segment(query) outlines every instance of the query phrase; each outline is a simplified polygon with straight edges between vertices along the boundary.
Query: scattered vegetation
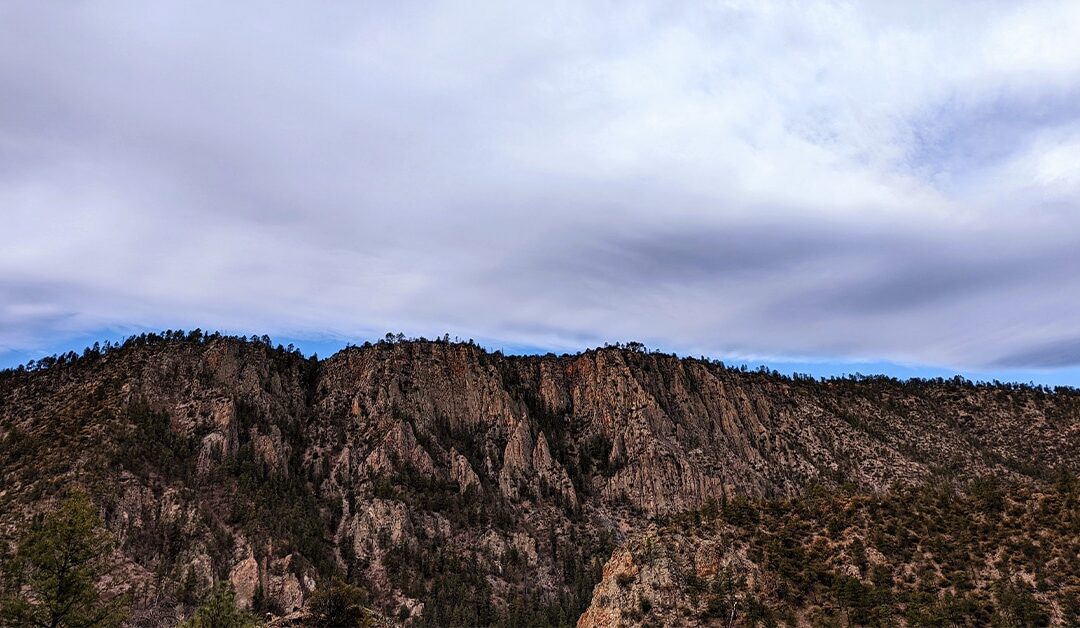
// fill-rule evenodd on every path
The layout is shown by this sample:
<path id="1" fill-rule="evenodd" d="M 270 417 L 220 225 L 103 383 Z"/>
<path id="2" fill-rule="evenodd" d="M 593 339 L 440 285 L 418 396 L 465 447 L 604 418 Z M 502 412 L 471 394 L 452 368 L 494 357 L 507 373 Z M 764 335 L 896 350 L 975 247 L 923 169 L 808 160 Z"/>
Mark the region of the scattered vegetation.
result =
<path id="1" fill-rule="evenodd" d="M 126 409 L 125 421 L 129 426 L 118 439 L 117 450 L 123 454 L 116 457 L 128 470 L 145 477 L 158 473 L 170 481 L 186 482 L 192 480 L 194 472 L 195 453 L 199 435 L 184 437 L 170 430 L 168 413 L 155 410 L 143 401 L 135 400 Z"/>
<path id="2" fill-rule="evenodd" d="M 1080 481 L 1063 474 L 1055 483 L 1037 487 L 981 481 L 967 486 L 940 485 L 908 488 L 877 495 L 819 491 L 792 500 L 756 501 L 741 499 L 712 504 L 701 511 L 678 516 L 670 529 L 692 539 L 712 539 L 721 555 L 731 556 L 741 548 L 757 573 L 753 587 L 747 584 L 746 573 L 724 567 L 707 579 L 686 575 L 686 595 L 702 620 L 738 618 L 742 624 L 794 623 L 798 616 L 816 625 L 890 625 L 901 619 L 909 625 L 1046 625 L 1054 605 L 1063 610 L 1059 621 L 1072 625 L 1080 621 L 1080 506 Z M 643 561 L 651 555 L 639 549 Z"/>
<path id="3" fill-rule="evenodd" d="M 46 359 L 0 373 L 0 402 L 17 401 L 20 420 L 0 430 L 0 462 L 9 490 L 0 491 L 0 510 L 53 497 L 76 481 L 92 487 L 128 556 L 153 573 L 161 600 L 189 609 L 234 566 L 241 534 L 262 569 L 279 558 L 302 583 L 307 575 L 330 584 L 309 603 L 317 625 L 363 625 L 371 620 L 367 605 L 400 620 L 410 611 L 382 606 L 400 594 L 424 603 L 422 625 L 572 625 L 587 606 L 615 542 L 601 534 L 608 516 L 640 524 L 651 517 L 625 493 L 612 495 L 606 482 L 638 462 L 617 429 L 620 415 L 590 422 L 569 407 L 550 407 L 538 384 L 543 359 L 484 354 L 472 341 L 451 348 L 449 335 L 418 347 L 395 333 L 364 349 L 382 358 L 419 354 L 442 360 L 458 351 L 474 353 L 480 370 L 502 380 L 513 415 L 528 415 L 534 440 L 543 432 L 552 457 L 565 469 L 581 504 L 573 504 L 545 481 L 520 480 L 517 495 L 505 498 L 497 486 L 507 437 L 500 425 L 463 421 L 459 410 L 418 395 L 414 374 L 389 378 L 380 410 L 408 426 L 437 468 L 448 468 L 451 448 L 465 457 L 479 481 L 463 493 L 455 482 L 394 459 L 381 474 L 355 474 L 378 434 L 335 424 L 355 401 L 326 383 L 320 362 L 262 337 L 236 338 L 194 331 L 147 334 Z M 724 568 L 708 576 L 680 573 L 696 618 L 723 623 L 786 623 L 797 617 L 815 624 L 1041 624 L 1051 619 L 1080 623 L 1080 586 L 1076 483 L 1067 477 L 1035 488 L 988 479 L 970 484 L 857 495 L 851 481 L 861 471 L 859 455 L 827 441 L 856 431 L 926 467 L 937 480 L 969 479 L 982 468 L 1047 482 L 1055 465 L 1076 459 L 1054 441 L 998 443 L 984 408 L 1012 417 L 1037 415 L 1047 424 L 1074 422 L 1080 407 L 1077 390 L 1013 384 L 855 376 L 821 380 L 694 359 L 672 362 L 670 357 L 634 343 L 600 350 L 630 365 L 633 384 L 651 395 L 667 417 L 654 418 L 684 450 L 709 449 L 726 427 L 681 410 L 673 394 L 695 396 L 687 408 L 733 380 L 750 391 L 769 389 L 768 403 L 735 412 L 773 428 L 775 415 L 800 394 L 837 427 L 819 436 L 832 459 L 816 470 L 822 489 L 807 488 L 800 499 L 732 498 L 669 521 L 685 535 L 719 534 L 726 547 L 736 547 L 768 577 L 746 580 L 746 569 Z M 398 542 L 379 532 L 377 550 L 357 557 L 351 544 L 334 543 L 344 516 L 361 514 L 371 496 L 403 504 L 409 530 Z M 4 621 L 46 613 L 48 596 L 33 592 L 34 548 L 48 545 L 25 540 L 5 571 Z M 918 422 L 943 415 L 935 425 L 958 432 L 966 468 L 926 443 L 919 432 L 901 434 L 884 420 Z M 231 590 L 217 588 L 192 617 L 190 626 L 251 625 L 252 616 L 237 610 Z M 219 433 L 229 452 L 197 469 L 203 438 L 215 427 L 205 408 L 231 402 L 236 424 Z M 632 596 L 628 613 L 644 622 L 664 617 L 666 597 L 640 593 L 641 579 L 627 578 L 618 587 Z M 193 358 L 170 360 L 164 393 L 141 380 L 121 401 L 115 391 L 177 347 Z M 770 478 L 766 455 L 761 480 L 765 494 L 790 495 L 806 487 L 807 477 Z M 244 372 L 228 385 L 204 357 L 210 353 Z M 194 555 L 207 557 L 209 577 L 180 567 Z M 773 436 L 748 424 L 744 434 L 751 449 Z M 54 403 L 49 395 L 65 385 L 80 388 L 70 399 Z M 495 557 L 516 534 L 528 537 L 528 555 L 516 546 Z M 255 610 L 281 612 L 259 587 Z M 218 342 L 239 342 L 227 352 L 205 352 L 199 347 Z M 821 461 L 790 438 L 791 456 Z M 334 467 L 346 441 L 353 456 L 343 468 Z M 82 378 L 82 367 L 101 378 Z M 498 542 L 476 542 L 488 533 Z"/>

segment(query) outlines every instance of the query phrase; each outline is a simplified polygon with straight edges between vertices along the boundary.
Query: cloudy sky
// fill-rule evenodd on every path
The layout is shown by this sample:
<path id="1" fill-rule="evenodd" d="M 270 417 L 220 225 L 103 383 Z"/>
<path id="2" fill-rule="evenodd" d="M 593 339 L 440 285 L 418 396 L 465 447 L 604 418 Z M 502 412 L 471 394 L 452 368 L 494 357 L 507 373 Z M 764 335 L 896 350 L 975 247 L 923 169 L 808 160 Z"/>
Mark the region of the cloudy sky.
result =
<path id="1" fill-rule="evenodd" d="M 400 330 L 410 335 L 455 335 L 518 350 L 574 350 L 634 338 L 678 353 L 774 363 L 906 365 L 915 372 L 964 371 L 1080 383 L 1080 2 L 989 3 L 543 2 L 372 3 L 54 2 L 7 0 L 0 5 L 0 357 L 2 365 L 146 329 L 199 328 L 270 335 L 320 347 Z"/>

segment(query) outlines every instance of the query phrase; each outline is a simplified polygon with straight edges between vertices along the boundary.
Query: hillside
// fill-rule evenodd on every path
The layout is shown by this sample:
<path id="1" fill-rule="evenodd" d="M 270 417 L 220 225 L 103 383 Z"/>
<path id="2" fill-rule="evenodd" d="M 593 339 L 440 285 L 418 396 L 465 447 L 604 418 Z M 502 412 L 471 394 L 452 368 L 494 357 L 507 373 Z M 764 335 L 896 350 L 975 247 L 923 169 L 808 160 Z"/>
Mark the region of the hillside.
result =
<path id="1" fill-rule="evenodd" d="M 1066 478 L 1080 470 L 1080 393 L 1067 389 L 867 378 L 824 381 L 731 369 L 717 363 L 617 347 L 561 356 L 513 357 L 447 341 L 392 341 L 346 349 L 321 362 L 255 338 L 248 340 L 196 333 L 148 336 L 0 375 L 0 536 L 9 546 L 33 513 L 48 508 L 71 483 L 87 487 L 118 544 L 114 559 L 120 570 L 105 586 L 134 595 L 137 625 L 175 624 L 220 581 L 232 581 L 242 605 L 279 616 L 302 608 L 314 590 L 334 574 L 361 586 L 385 618 L 415 624 L 571 624 L 602 625 L 676 617 L 725 624 L 687 578 L 688 560 L 709 543 L 740 585 L 729 587 L 743 608 L 760 598 L 761 618 L 846 621 L 871 622 L 887 617 L 918 623 L 908 589 L 938 595 L 960 566 L 926 557 L 933 542 L 973 563 L 1000 559 L 1012 542 L 1039 537 L 1035 557 L 1076 565 L 1076 492 Z M 970 617 L 1014 617 L 992 587 L 1028 586 L 1039 618 L 1066 623 L 1078 574 L 1059 569 L 1049 593 L 1029 560 L 1005 570 L 972 569 L 971 603 L 990 607 Z M 853 617 L 827 606 L 831 582 L 808 585 L 770 557 L 771 530 L 794 519 L 799 524 L 786 546 L 810 553 L 827 578 L 850 577 L 836 586 L 889 588 L 872 606 L 900 610 Z M 640 583 L 612 584 L 617 565 L 627 563 L 673 585 L 645 607 Z M 940 514 L 991 526 L 985 534 L 953 538 L 957 527 L 929 530 Z M 1009 517 L 996 517 L 969 494 L 991 478 Z M 945 486 L 960 498 L 912 500 L 926 485 Z M 642 542 L 672 557 L 666 564 L 638 560 Z M 905 532 L 877 521 L 870 507 L 898 513 Z M 850 546 L 858 537 L 868 558 L 851 569 Z M 746 520 L 726 516 L 734 503 L 747 504 L 756 515 Z M 904 539 L 899 555 L 877 543 L 882 534 Z M 801 593 L 796 599 L 761 584 L 770 578 Z M 839 525 L 824 515 L 837 510 L 854 514 Z M 736 610 L 737 624 L 759 617 Z"/>
<path id="2" fill-rule="evenodd" d="M 805 497 L 761 502 L 738 499 L 684 514 L 663 526 L 652 526 L 621 546 L 605 566 L 604 576 L 579 626 L 621 625 L 647 621 L 660 625 L 754 624 L 817 625 L 962 625 L 1031 626 L 1051 623 L 1077 625 L 1080 614 L 1080 482 L 1066 479 L 1037 486 L 1004 486 L 995 481 L 977 481 L 966 495 L 950 485 L 906 487 L 889 494 L 866 495 L 812 491 Z"/>

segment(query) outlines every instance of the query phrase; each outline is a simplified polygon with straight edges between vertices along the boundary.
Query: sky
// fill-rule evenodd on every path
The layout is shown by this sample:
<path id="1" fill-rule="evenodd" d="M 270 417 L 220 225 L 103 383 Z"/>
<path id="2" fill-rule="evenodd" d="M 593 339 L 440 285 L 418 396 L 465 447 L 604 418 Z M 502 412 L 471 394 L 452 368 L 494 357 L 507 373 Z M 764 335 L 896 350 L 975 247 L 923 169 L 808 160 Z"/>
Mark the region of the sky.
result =
<path id="1" fill-rule="evenodd" d="M 807 372 L 966 373 L 980 377 L 1080 385 L 1080 45 L 1080 2 L 484 2 L 51 2 L 8 0 L 0 4 L 0 367 L 140 331 L 196 327 L 285 339 L 320 353 L 395 331 L 432 337 L 447 333 L 513 352 L 576 351 L 610 342 L 637 340 L 664 350 Z"/>

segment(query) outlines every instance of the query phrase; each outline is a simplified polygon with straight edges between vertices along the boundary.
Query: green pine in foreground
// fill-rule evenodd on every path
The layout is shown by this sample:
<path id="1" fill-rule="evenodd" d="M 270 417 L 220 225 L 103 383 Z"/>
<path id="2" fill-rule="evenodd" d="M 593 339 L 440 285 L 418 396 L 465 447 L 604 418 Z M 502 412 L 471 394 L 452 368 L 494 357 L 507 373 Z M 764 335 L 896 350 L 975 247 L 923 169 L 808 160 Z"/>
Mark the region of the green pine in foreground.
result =
<path id="1" fill-rule="evenodd" d="M 0 617 L 6 625 L 54 627 L 62 626 L 105 627 L 120 625 L 127 616 L 126 601 L 121 597 L 106 598 L 98 589 L 98 582 L 112 567 L 110 556 L 114 545 L 110 536 L 102 527 L 97 508 L 86 493 L 73 488 L 55 511 L 40 517 L 27 527 L 15 555 L 5 566 L 5 589 L 10 592 L 0 603 Z"/>

